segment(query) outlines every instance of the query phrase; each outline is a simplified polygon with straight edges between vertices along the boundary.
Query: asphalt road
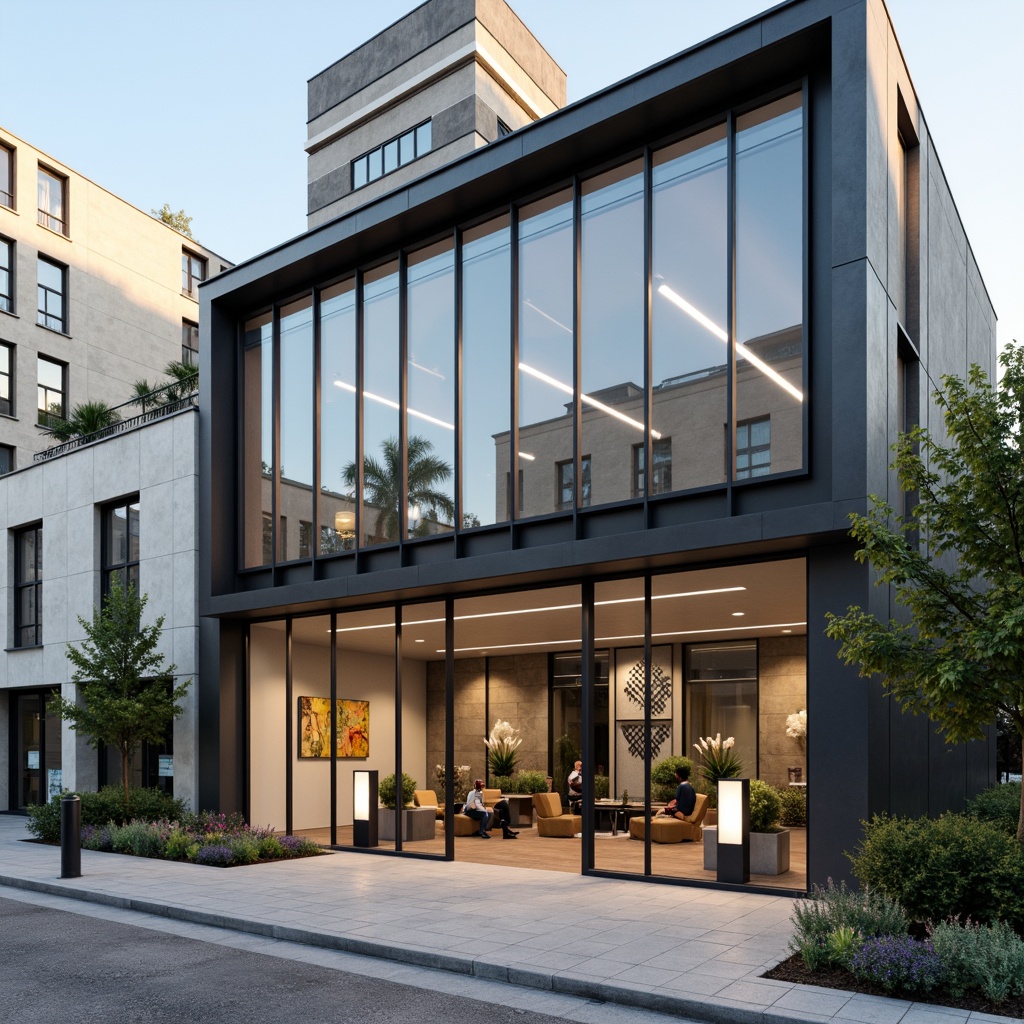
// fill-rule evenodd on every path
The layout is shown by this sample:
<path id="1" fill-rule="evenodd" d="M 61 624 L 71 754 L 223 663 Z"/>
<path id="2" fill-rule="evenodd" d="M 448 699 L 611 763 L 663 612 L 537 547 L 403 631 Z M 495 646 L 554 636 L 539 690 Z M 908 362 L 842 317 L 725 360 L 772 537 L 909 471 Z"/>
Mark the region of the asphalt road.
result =
<path id="1" fill-rule="evenodd" d="M 5 1024 L 76 1024 L 80 1022 L 111 1024 L 229 1024 L 335 1023 L 347 1024 L 404 1024 L 408 1022 L 551 1024 L 563 1018 L 515 1008 L 516 989 L 504 985 L 514 1005 L 489 1002 L 241 949 L 11 899 L 0 898 L 0 1023 Z M 617 1007 L 582 1004 L 570 1017 L 574 1020 L 656 1021 L 659 1015 Z M 481 982 L 463 977 L 457 983 L 469 992 Z"/>

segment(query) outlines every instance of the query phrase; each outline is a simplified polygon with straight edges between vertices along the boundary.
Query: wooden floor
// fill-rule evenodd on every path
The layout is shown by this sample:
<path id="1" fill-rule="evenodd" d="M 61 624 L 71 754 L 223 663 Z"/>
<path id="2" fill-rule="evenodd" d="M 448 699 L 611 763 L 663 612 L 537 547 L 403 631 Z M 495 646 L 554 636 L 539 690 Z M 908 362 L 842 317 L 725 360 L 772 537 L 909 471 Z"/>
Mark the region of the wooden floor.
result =
<path id="1" fill-rule="evenodd" d="M 477 837 L 455 837 L 455 861 L 579 873 L 581 869 L 581 839 L 540 838 L 534 827 L 520 829 L 517 840 L 502 840 L 500 829 L 495 829 L 489 841 Z M 678 843 L 674 844 L 652 844 L 652 874 L 671 877 L 715 882 L 715 872 L 703 870 L 703 847 L 701 843 Z M 644 871 L 644 844 L 621 832 L 616 838 L 605 832 L 596 834 L 594 844 L 594 869 L 642 875 Z M 791 831 L 791 870 L 780 876 L 751 875 L 750 884 L 789 890 L 806 890 L 806 829 L 794 827 Z M 434 839 L 403 843 L 403 850 L 408 853 L 444 856 L 444 836 L 442 824 L 437 822 Z M 300 832 L 325 846 L 330 844 L 330 829 L 314 829 Z M 343 848 L 352 844 L 351 826 L 338 828 L 338 846 Z M 381 850 L 394 849 L 394 842 L 380 842 Z"/>

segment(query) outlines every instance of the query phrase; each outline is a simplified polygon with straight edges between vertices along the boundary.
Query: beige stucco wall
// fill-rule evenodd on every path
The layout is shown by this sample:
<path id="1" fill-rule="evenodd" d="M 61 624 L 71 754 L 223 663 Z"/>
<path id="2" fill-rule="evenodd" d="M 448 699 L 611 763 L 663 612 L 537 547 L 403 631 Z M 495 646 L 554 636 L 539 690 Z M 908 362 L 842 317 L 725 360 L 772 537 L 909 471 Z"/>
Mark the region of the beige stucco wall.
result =
<path id="1" fill-rule="evenodd" d="M 786 735 L 786 720 L 789 715 L 807 708 L 806 689 L 806 638 L 802 636 L 761 639 L 759 648 L 759 778 L 776 786 L 785 786 L 788 782 L 788 767 L 800 767 L 806 782 L 806 751 L 798 742 Z"/>

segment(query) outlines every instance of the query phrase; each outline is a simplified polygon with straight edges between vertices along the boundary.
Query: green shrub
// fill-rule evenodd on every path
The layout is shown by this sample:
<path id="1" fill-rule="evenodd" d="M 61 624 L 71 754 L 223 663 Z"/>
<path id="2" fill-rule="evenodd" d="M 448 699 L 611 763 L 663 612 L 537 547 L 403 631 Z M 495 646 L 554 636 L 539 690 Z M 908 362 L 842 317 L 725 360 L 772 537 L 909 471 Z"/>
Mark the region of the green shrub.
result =
<path id="1" fill-rule="evenodd" d="M 547 777 L 544 772 L 537 770 L 521 770 L 511 777 L 510 788 L 506 789 L 502 786 L 502 791 L 517 794 L 530 794 L 547 792 Z"/>
<path id="2" fill-rule="evenodd" d="M 222 841 L 232 850 L 233 856 L 232 864 L 242 865 L 255 863 L 260 857 L 260 842 L 256 839 L 247 835 L 233 837 Z"/>
<path id="3" fill-rule="evenodd" d="M 1019 818 L 1022 783 L 1017 782 L 996 785 L 978 794 L 967 804 L 967 813 L 980 820 L 991 822 L 1009 835 L 1015 837 Z"/>
<path id="4" fill-rule="evenodd" d="M 514 776 L 496 776 L 491 776 L 489 786 L 500 790 L 504 793 L 513 793 L 518 791 L 513 788 L 514 784 Z"/>
<path id="5" fill-rule="evenodd" d="M 276 835 L 270 835 L 263 838 L 259 841 L 259 856 L 263 859 L 278 859 L 285 856 L 285 852 Z"/>
<path id="6" fill-rule="evenodd" d="M 1018 844 L 995 825 L 961 814 L 947 814 L 937 819 L 904 819 L 878 815 L 864 825 L 865 837 L 851 858 L 854 875 L 868 888 L 880 888 L 902 905 L 912 918 L 922 921 L 938 921 L 951 917 L 971 917 L 986 924 L 1001 919 L 1017 926 L 1024 923 L 1024 898 L 1020 883 L 1024 866 L 1024 857 Z"/>
<path id="7" fill-rule="evenodd" d="M 194 860 L 200 844 L 188 833 L 179 828 L 173 831 L 165 844 L 163 857 L 170 860 Z"/>
<path id="8" fill-rule="evenodd" d="M 685 756 L 671 756 L 653 763 L 651 769 L 652 799 L 661 802 L 669 802 L 674 796 L 678 783 L 675 776 L 676 767 L 686 767 L 692 776 L 693 762 Z"/>
<path id="9" fill-rule="evenodd" d="M 834 930 L 827 936 L 825 945 L 830 962 L 849 968 L 854 955 L 860 950 L 864 941 L 860 933 L 850 926 L 843 926 Z"/>
<path id="10" fill-rule="evenodd" d="M 609 797 L 610 787 L 609 777 L 605 775 L 595 775 L 593 781 L 595 799 L 606 799 Z"/>
<path id="11" fill-rule="evenodd" d="M 141 820 L 135 820 L 123 825 L 110 824 L 110 833 L 113 852 L 143 857 L 162 857 L 168 834 L 167 822 L 152 823 Z"/>
<path id="12" fill-rule="evenodd" d="M 999 922 L 991 926 L 966 924 L 950 921 L 939 924 L 934 930 L 931 937 L 933 945 L 943 964 L 946 985 L 953 997 L 960 998 L 968 991 L 977 988 L 992 1002 L 1002 1002 L 1011 997 L 1024 995 L 1024 944 L 1009 925 Z"/>
<path id="13" fill-rule="evenodd" d="M 771 833 L 779 831 L 778 824 L 782 811 L 782 803 L 778 793 L 773 787 L 759 779 L 751 779 L 750 784 L 750 831 L 760 833 Z"/>
<path id="14" fill-rule="evenodd" d="M 905 934 L 908 926 L 906 916 L 900 906 L 879 890 L 852 891 L 841 881 L 837 887 L 830 879 L 825 889 L 815 885 L 809 898 L 796 903 L 792 917 L 794 935 L 790 942 L 790 948 L 801 955 L 807 967 L 813 971 L 839 960 L 833 958 L 845 956 L 849 943 L 833 937 L 847 928 L 860 941 L 870 937 Z"/>
<path id="15" fill-rule="evenodd" d="M 782 807 L 780 821 L 783 826 L 792 827 L 801 827 L 806 825 L 806 792 L 802 789 L 786 787 L 779 792 Z"/>
<path id="16" fill-rule="evenodd" d="M 391 773 L 379 782 L 378 793 L 381 804 L 386 808 L 395 809 L 396 805 L 397 788 L 395 775 Z M 402 806 L 411 803 L 417 785 L 416 780 L 404 772 L 402 778 Z"/>
<path id="17" fill-rule="evenodd" d="M 112 821 L 117 825 L 123 825 L 133 819 L 143 819 L 151 821 L 180 819 L 185 813 L 182 801 L 169 796 L 157 789 L 135 789 L 131 791 L 129 807 L 125 807 L 123 787 L 113 785 L 104 787 L 98 792 L 79 792 L 81 825 L 101 827 Z M 67 793 L 52 797 L 49 803 L 29 808 L 28 829 L 32 835 L 44 842 L 60 843 L 60 824 L 61 800 Z"/>

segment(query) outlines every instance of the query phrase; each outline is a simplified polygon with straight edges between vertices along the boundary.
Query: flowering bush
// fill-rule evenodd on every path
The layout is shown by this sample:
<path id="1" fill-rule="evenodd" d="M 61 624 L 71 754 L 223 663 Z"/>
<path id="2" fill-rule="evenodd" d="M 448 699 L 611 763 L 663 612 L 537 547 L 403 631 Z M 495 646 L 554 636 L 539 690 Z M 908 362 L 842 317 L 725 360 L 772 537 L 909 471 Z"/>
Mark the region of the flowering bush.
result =
<path id="1" fill-rule="evenodd" d="M 930 992 L 943 978 L 943 969 L 941 960 L 930 941 L 920 942 L 907 935 L 895 936 L 886 936 L 868 939 L 850 961 L 851 971 L 859 978 L 879 985 L 887 991 Z"/>
<path id="2" fill-rule="evenodd" d="M 225 844 L 210 844 L 199 849 L 195 859 L 196 863 L 205 865 L 226 867 L 233 863 L 235 854 L 231 847 Z"/>
<path id="3" fill-rule="evenodd" d="M 518 758 L 518 748 L 522 745 L 522 740 L 518 735 L 518 730 L 514 729 L 507 721 L 497 720 L 489 736 L 484 741 L 492 775 L 510 776 L 514 773 Z"/>
<path id="4" fill-rule="evenodd" d="M 786 735 L 791 738 L 796 739 L 802 750 L 806 742 L 807 730 L 807 713 L 805 709 L 788 716 L 786 720 Z"/>
<path id="5" fill-rule="evenodd" d="M 701 759 L 701 774 L 707 782 L 713 783 L 720 779 L 739 777 L 743 771 L 743 763 L 734 752 L 735 739 L 730 737 L 723 741 L 719 732 L 714 738 L 701 738 L 694 746 Z"/>

